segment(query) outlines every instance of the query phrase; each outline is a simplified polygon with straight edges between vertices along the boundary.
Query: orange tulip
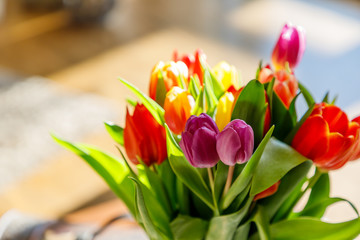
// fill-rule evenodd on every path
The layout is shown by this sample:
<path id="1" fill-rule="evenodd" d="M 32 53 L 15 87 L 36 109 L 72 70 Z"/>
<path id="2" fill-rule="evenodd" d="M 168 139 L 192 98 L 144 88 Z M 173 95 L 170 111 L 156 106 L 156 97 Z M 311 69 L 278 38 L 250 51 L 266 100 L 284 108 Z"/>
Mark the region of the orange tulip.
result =
<path id="1" fill-rule="evenodd" d="M 164 127 L 159 124 L 153 117 L 146 107 L 141 104 L 136 104 L 134 112 L 132 116 L 127 112 L 126 117 L 126 124 L 124 130 L 124 145 L 128 158 L 135 164 L 139 164 L 139 159 L 143 162 L 148 166 L 154 164 L 161 164 L 167 157 L 165 131 Z"/>
<path id="2" fill-rule="evenodd" d="M 184 55 L 181 57 L 178 56 L 178 52 L 176 51 L 174 51 L 173 56 L 173 61 L 180 61 L 184 62 L 187 66 L 189 71 L 189 77 L 197 75 L 200 81 L 201 87 L 203 84 L 203 72 L 201 64 L 201 61 L 206 61 L 206 56 L 201 49 L 197 49 L 199 50 L 196 50 L 194 55 L 190 54 Z"/>
<path id="3" fill-rule="evenodd" d="M 167 123 L 171 131 L 176 134 L 180 134 L 184 129 L 187 121 L 191 114 L 191 111 L 195 105 L 195 101 L 193 97 L 185 90 L 178 87 L 174 87 L 167 93 L 164 105 L 165 115 L 164 115 L 166 123 Z"/>
<path id="4" fill-rule="evenodd" d="M 262 192 L 257 194 L 256 196 L 255 194 L 254 201 L 256 201 L 260 199 L 268 197 L 276 193 L 280 184 L 280 180 L 273 185 L 267 189 Z"/>
<path id="5" fill-rule="evenodd" d="M 274 89 L 274 91 L 288 109 L 292 101 L 296 95 L 298 90 L 298 83 L 294 75 L 285 70 L 281 70 L 277 71 L 274 74 L 273 72 L 269 66 L 265 66 L 267 67 L 262 68 L 259 74 L 259 80 L 261 83 L 265 83 L 269 82 L 274 78 L 275 78 Z"/>
<path id="6" fill-rule="evenodd" d="M 325 103 L 317 104 L 309 118 L 305 121 L 296 134 L 292 142 L 292 145 L 298 152 L 312 160 L 319 168 L 326 170 L 334 170 L 340 168 L 349 161 L 354 160 L 359 157 L 360 151 L 360 125 L 357 120 L 349 122 L 347 115 L 337 106 Z"/>
<path id="7" fill-rule="evenodd" d="M 172 61 L 165 63 L 161 61 L 156 65 L 155 65 L 152 71 L 150 81 L 149 95 L 152 99 L 156 101 L 162 106 L 163 104 L 163 99 L 157 99 L 159 98 L 157 90 L 159 82 L 159 80 L 164 80 L 165 90 L 167 93 L 172 87 L 176 86 L 180 86 L 183 79 L 187 81 L 188 77 L 188 69 L 186 65 L 181 61 L 177 62 Z M 163 93 L 164 97 L 166 93 Z M 188 82 L 183 82 L 186 84 Z M 162 76 L 162 79 L 159 78 Z"/>

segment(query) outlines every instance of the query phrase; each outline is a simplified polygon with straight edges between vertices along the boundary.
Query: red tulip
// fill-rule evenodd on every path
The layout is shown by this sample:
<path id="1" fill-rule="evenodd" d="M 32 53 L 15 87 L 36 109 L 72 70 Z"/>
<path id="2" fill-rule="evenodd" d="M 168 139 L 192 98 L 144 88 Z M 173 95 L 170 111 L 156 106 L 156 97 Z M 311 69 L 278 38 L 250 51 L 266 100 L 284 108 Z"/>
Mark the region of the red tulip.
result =
<path id="1" fill-rule="evenodd" d="M 185 90 L 178 87 L 173 87 L 166 95 L 164 106 L 165 113 L 164 117 L 167 124 L 172 132 L 176 134 L 180 134 L 184 129 L 187 121 L 191 114 L 191 111 L 195 105 L 195 101 L 193 97 Z"/>
<path id="2" fill-rule="evenodd" d="M 194 55 L 190 54 L 184 55 L 181 57 L 179 57 L 177 51 L 174 51 L 173 56 L 173 61 L 180 61 L 184 62 L 187 66 L 189 71 L 189 77 L 197 75 L 200 81 L 201 87 L 203 84 L 203 72 L 201 64 L 201 61 L 206 61 L 206 56 L 201 49 L 197 49 L 199 50 L 196 50 Z"/>
<path id="3" fill-rule="evenodd" d="M 141 104 L 136 104 L 134 112 L 131 117 L 127 109 L 126 119 L 126 123 L 124 131 L 124 145 L 128 158 L 135 164 L 139 164 L 139 159 L 143 162 L 148 166 L 154 164 L 161 164 L 167 157 L 165 131 L 164 127 L 159 124 L 153 117 L 146 107 Z"/>
<path id="4" fill-rule="evenodd" d="M 256 196 L 255 194 L 254 201 L 256 201 L 260 199 L 268 197 L 276 193 L 280 184 L 280 181 L 277 182 L 273 185 L 267 189 L 262 192 L 257 194 Z"/>
<path id="5" fill-rule="evenodd" d="M 360 125 L 357 119 L 354 121 L 349 122 L 347 115 L 337 106 L 323 103 L 317 104 L 309 118 L 305 121 L 296 134 L 292 142 L 292 145 L 298 152 L 312 160 L 319 168 L 326 170 L 334 170 L 340 168 L 346 163 L 359 157 L 360 151 Z"/>
<path id="6" fill-rule="evenodd" d="M 272 61 L 276 69 L 284 69 L 287 61 L 290 68 L 294 69 L 301 59 L 303 54 L 305 50 L 305 33 L 301 27 L 292 26 L 291 24 L 285 24 L 273 51 L 272 57 Z"/>
<path id="7" fill-rule="evenodd" d="M 274 78 L 275 78 L 274 89 L 274 91 L 287 108 L 289 108 L 290 105 L 292 101 L 296 95 L 298 90 L 298 83 L 294 75 L 285 70 L 280 70 L 273 73 L 273 72 L 268 64 L 266 67 L 262 68 L 259 74 L 259 80 L 261 83 L 265 83 L 269 82 Z"/>

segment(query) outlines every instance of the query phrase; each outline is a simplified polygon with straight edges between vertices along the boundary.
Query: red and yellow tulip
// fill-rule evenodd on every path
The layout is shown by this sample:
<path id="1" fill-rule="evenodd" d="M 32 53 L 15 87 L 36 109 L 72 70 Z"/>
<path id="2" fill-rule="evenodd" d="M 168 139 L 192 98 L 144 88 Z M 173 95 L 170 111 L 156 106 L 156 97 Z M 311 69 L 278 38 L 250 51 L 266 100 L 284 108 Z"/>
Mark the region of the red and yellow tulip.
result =
<path id="1" fill-rule="evenodd" d="M 158 102 L 162 107 L 164 98 L 159 102 L 158 90 L 159 80 L 163 81 L 165 86 L 165 91 L 167 92 L 175 86 L 180 86 L 184 83 L 187 87 L 188 79 L 188 69 L 186 65 L 181 61 L 175 62 L 172 61 L 165 63 L 161 61 L 155 65 L 151 73 L 149 92 L 149 96 L 154 100 Z"/>
<path id="2" fill-rule="evenodd" d="M 195 101 L 188 91 L 185 90 L 178 87 L 173 87 L 166 95 L 164 106 L 165 113 L 164 117 L 167 124 L 172 132 L 176 134 L 180 134 L 184 129 L 187 121 L 191 114 L 191 111 L 195 105 Z"/>
<path id="3" fill-rule="evenodd" d="M 197 49 L 194 55 L 190 54 L 186 54 L 181 57 L 178 56 L 178 52 L 174 50 L 173 57 L 173 61 L 181 61 L 185 63 L 188 68 L 189 75 L 189 79 L 192 76 L 196 76 L 199 78 L 201 86 L 203 85 L 203 78 L 204 78 L 203 74 L 203 70 L 201 64 L 202 60 L 204 63 L 206 60 L 206 56 L 201 49 Z"/>
<path id="4" fill-rule="evenodd" d="M 126 124 L 124 130 L 124 145 L 128 158 L 135 164 L 139 164 L 141 160 L 144 163 L 148 166 L 155 164 L 161 164 L 167 157 L 165 131 L 164 127 L 159 124 L 153 117 L 144 105 L 140 104 L 136 104 L 133 115 L 130 115 L 128 110 L 126 116 Z"/>
<path id="5" fill-rule="evenodd" d="M 296 134 L 292 142 L 292 145 L 298 152 L 312 160 L 319 167 L 324 170 L 334 170 L 340 168 L 349 161 L 354 160 L 359 157 L 360 151 L 360 125 L 358 119 L 354 119 L 353 121 L 349 121 L 347 115 L 337 106 L 325 103 L 321 103 L 316 105 L 316 106 L 309 118 L 305 121 Z"/>

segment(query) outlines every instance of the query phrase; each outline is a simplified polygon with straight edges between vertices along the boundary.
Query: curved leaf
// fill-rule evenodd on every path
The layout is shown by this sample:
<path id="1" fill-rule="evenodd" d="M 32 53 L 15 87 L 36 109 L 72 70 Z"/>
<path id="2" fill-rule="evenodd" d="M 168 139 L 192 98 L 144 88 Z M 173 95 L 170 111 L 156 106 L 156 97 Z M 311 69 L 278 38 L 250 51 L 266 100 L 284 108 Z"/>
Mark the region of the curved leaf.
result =
<path id="1" fill-rule="evenodd" d="M 211 218 L 209 225 L 209 229 L 206 236 L 205 240 L 232 239 L 235 233 L 238 226 L 247 213 L 251 203 L 252 203 L 252 198 L 249 198 L 244 206 L 238 211 L 231 214 L 219 216 Z"/>
<path id="2" fill-rule="evenodd" d="M 350 221 L 339 223 L 329 223 L 323 222 L 318 219 L 310 218 L 297 218 L 283 221 L 276 223 L 270 226 L 271 235 L 271 239 L 278 240 L 286 240 L 290 239 L 295 240 L 306 240 L 310 239 L 315 240 L 344 240 L 353 239 L 360 234 L 360 217 Z"/>
<path id="3" fill-rule="evenodd" d="M 265 99 L 265 93 L 264 86 L 257 80 L 252 80 L 247 84 L 241 92 L 235 104 L 233 112 L 230 120 L 239 119 L 243 120 L 252 127 L 254 131 L 255 145 L 259 144 L 263 136 L 265 113 L 267 105 Z"/>
<path id="4" fill-rule="evenodd" d="M 172 233 L 173 231 L 174 240 L 186 240 L 191 239 L 196 240 L 200 240 L 204 239 L 204 237 L 207 231 L 208 226 L 208 222 L 200 218 L 194 218 L 189 216 L 183 215 L 178 215 L 178 217 L 174 219 L 171 223 Z"/>
<path id="5" fill-rule="evenodd" d="M 309 160 L 300 154 L 295 150 L 286 144 L 272 137 L 269 142 L 266 146 L 262 155 L 258 166 L 255 171 L 252 183 L 252 187 L 250 193 L 250 195 L 254 196 L 259 193 L 265 190 L 274 184 L 278 181 L 288 172 L 295 167 L 304 162 Z"/>
<path id="6" fill-rule="evenodd" d="M 113 138 L 113 140 L 122 146 L 124 145 L 124 141 L 123 134 L 124 129 L 121 127 L 111 122 L 104 122 L 106 129 L 111 137 Z"/>
<path id="7" fill-rule="evenodd" d="M 118 79 L 127 87 L 140 99 L 142 103 L 150 112 L 157 122 L 161 125 L 163 125 L 164 121 L 164 109 L 156 102 L 148 96 L 144 94 L 136 87 L 132 84 L 121 78 Z"/>
<path id="8" fill-rule="evenodd" d="M 131 213 L 135 216 L 135 208 L 133 198 L 135 189 L 132 183 L 128 178 L 129 174 L 126 164 L 111 156 L 93 147 L 78 144 L 74 144 L 61 139 L 52 134 L 53 139 L 58 143 L 69 150 L 73 152 L 84 160 L 103 178 L 110 188 L 118 197 L 122 199 L 129 209 Z"/>
<path id="9" fill-rule="evenodd" d="M 134 181 L 136 190 L 135 199 L 136 204 L 139 216 L 137 217 L 141 218 L 144 228 L 147 234 L 150 238 L 151 239 L 160 239 L 158 240 L 164 239 L 163 237 L 158 230 L 154 225 L 150 217 L 145 203 L 144 196 L 141 189 L 140 183 L 137 179 L 130 177 L 129 178 Z"/>

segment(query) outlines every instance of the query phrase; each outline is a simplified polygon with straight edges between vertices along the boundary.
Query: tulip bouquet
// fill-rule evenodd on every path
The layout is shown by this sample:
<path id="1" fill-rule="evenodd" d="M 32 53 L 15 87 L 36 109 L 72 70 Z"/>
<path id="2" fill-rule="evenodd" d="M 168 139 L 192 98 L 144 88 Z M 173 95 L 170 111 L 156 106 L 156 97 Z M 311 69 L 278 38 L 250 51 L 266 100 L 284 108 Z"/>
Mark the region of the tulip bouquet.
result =
<path id="1" fill-rule="evenodd" d="M 360 116 L 350 121 L 345 113 L 326 95 L 321 102 L 316 102 L 308 90 L 297 80 L 294 71 L 303 54 L 305 47 L 305 36 L 301 28 L 286 24 L 273 51 L 272 60 L 273 67 L 260 64 L 252 80 L 245 83 L 241 81 L 235 67 L 223 61 L 211 69 L 207 62 L 205 54 L 199 50 L 192 54 L 180 56 L 175 52 L 172 61 L 158 63 L 151 72 L 149 96 L 141 92 L 133 85 L 123 79 L 119 80 L 134 93 L 140 101 L 128 100 L 132 113 L 127 109 L 125 129 L 113 123 L 106 123 L 106 128 L 119 147 L 120 159 L 88 145 L 70 143 L 54 136 L 57 142 L 79 155 L 104 179 L 115 194 L 122 199 L 135 219 L 152 239 L 352 239 L 360 233 L 360 217 L 341 223 L 327 223 L 321 219 L 329 205 L 345 200 L 358 213 L 350 202 L 341 198 L 330 197 L 329 171 L 336 170 L 348 162 L 360 158 Z M 304 97 L 309 108 L 302 116 L 298 116 L 295 103 L 299 97 Z M 304 203 L 298 211 L 293 210 L 300 200 Z M 125 149 L 126 157 L 121 150 Z"/>

